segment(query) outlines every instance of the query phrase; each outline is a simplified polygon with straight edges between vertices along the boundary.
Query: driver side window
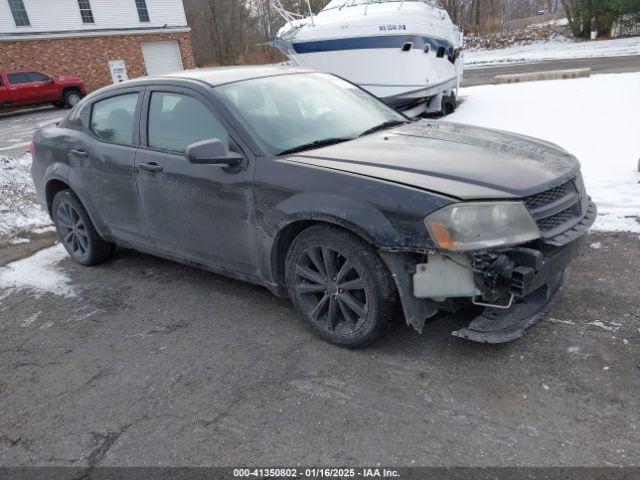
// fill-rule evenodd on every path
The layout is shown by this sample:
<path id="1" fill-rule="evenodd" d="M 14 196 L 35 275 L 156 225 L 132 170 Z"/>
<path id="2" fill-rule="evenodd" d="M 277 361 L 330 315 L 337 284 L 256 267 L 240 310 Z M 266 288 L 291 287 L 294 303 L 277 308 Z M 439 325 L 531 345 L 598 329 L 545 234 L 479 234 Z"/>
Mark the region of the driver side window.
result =
<path id="1" fill-rule="evenodd" d="M 149 109 L 148 120 L 148 143 L 150 147 L 179 153 L 183 153 L 190 144 L 207 139 L 218 138 L 229 152 L 230 136 L 224 127 L 206 106 L 198 100 L 190 96 L 183 94 L 157 91 L 152 93 Z"/>

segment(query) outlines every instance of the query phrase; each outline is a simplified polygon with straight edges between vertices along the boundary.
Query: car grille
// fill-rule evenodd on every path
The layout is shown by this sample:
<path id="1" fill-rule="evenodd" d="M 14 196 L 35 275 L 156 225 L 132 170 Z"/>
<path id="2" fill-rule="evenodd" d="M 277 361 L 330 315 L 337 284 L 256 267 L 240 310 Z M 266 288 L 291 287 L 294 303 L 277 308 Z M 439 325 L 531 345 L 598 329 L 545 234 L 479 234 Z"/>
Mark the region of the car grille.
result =
<path id="1" fill-rule="evenodd" d="M 537 220 L 537 223 L 541 231 L 547 232 L 553 230 L 566 223 L 571 221 L 576 215 L 575 209 L 572 207 L 554 215 L 544 218 Z"/>
<path id="2" fill-rule="evenodd" d="M 573 189 L 575 192 L 574 180 L 572 179 L 564 184 L 531 196 L 524 199 L 526 206 L 531 209 L 534 209 L 538 207 L 544 206 L 561 198 Z"/>
<path id="3" fill-rule="evenodd" d="M 548 239 L 556 236 L 570 229 L 580 222 L 582 216 L 584 192 L 581 178 L 577 177 L 563 184 L 522 199 L 538 225 L 543 238 Z"/>

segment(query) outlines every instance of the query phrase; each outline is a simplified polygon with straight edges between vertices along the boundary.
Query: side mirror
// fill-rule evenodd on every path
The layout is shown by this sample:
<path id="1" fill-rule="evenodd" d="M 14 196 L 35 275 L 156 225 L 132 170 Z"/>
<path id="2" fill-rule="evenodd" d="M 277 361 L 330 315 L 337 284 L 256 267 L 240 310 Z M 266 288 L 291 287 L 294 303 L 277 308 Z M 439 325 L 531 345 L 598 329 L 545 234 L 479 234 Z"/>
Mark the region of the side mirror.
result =
<path id="1" fill-rule="evenodd" d="M 186 148 L 185 155 L 189 162 L 197 164 L 225 165 L 229 167 L 234 167 L 239 165 L 242 161 L 244 157 L 242 155 L 232 152 L 228 152 L 223 143 L 217 138 L 205 140 L 191 144 Z"/>
<path id="2" fill-rule="evenodd" d="M 49 77 L 49 82 L 50 84 L 54 84 L 55 82 L 54 78 L 53 77 Z"/>

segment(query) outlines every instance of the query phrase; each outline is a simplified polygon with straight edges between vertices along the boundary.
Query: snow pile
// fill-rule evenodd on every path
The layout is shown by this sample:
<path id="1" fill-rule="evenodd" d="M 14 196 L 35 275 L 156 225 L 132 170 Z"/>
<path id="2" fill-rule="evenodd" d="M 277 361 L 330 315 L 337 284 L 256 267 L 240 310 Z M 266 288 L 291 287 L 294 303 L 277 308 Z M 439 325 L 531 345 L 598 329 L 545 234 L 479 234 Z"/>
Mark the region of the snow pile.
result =
<path id="1" fill-rule="evenodd" d="M 600 75 L 588 78 L 500 85 L 487 85 L 463 88 L 460 94 L 466 98 L 456 112 L 446 120 L 517 132 L 550 141 L 568 150 L 580 160 L 587 190 L 598 205 L 599 213 L 595 228 L 600 230 L 640 232 L 640 174 L 637 169 L 640 156 L 640 73 Z"/>
<path id="2" fill-rule="evenodd" d="M 569 42 L 561 35 L 548 42 L 535 42 L 531 44 L 488 50 L 471 50 L 464 53 L 465 66 L 477 66 L 496 65 L 508 63 L 522 63 L 549 60 L 564 59 L 622 56 L 631 55 L 640 55 L 640 37 L 636 37 L 599 41 Z"/>
<path id="3" fill-rule="evenodd" d="M 31 257 L 11 263 L 0 269 L 0 289 L 33 289 L 37 294 L 50 293 L 68 297 L 75 297 L 76 295 L 68 277 L 57 268 L 57 264 L 68 256 L 63 246 L 59 244 L 40 251 Z M 5 295 L 0 294 L 0 298 Z"/>
<path id="4" fill-rule="evenodd" d="M 21 232 L 50 225 L 51 221 L 45 211 L 38 203 L 30 173 L 31 161 L 31 156 L 27 154 L 19 158 L 0 156 L 0 240 L 7 237 L 11 237 Z"/>

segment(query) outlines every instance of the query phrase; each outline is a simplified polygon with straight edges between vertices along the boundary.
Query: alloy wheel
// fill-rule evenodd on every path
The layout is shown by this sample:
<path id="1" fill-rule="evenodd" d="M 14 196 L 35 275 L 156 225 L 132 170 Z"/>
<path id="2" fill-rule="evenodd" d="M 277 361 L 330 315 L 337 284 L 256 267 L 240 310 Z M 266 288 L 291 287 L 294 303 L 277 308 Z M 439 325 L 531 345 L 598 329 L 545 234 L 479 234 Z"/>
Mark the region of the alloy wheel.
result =
<path id="1" fill-rule="evenodd" d="M 84 257 L 88 254 L 89 246 L 89 237 L 87 227 L 84 221 L 75 208 L 68 202 L 59 203 L 56 214 L 57 222 L 60 232 L 61 239 L 70 252 L 80 258 Z"/>
<path id="2" fill-rule="evenodd" d="M 357 331 L 365 321 L 369 310 L 368 306 L 367 285 L 365 280 L 352 262 L 343 254 L 325 245 L 314 245 L 306 248 L 298 258 L 295 268 L 295 290 L 303 302 L 303 307 L 313 322 L 323 329 L 332 332 L 347 335 Z"/>

